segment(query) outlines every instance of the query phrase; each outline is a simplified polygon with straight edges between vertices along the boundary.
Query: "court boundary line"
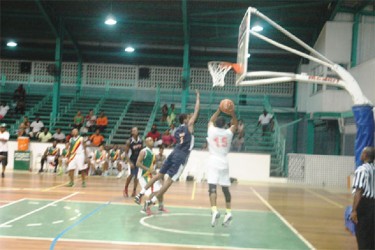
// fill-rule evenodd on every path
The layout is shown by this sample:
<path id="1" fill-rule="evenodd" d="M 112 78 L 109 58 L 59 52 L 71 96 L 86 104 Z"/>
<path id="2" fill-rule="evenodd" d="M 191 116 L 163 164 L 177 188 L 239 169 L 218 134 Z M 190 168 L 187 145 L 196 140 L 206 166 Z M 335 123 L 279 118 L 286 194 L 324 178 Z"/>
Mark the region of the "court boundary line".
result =
<path id="1" fill-rule="evenodd" d="M 18 200 L 2 205 L 1 207 L 0 205 L 0 209 L 5 207 L 13 205 L 19 202 L 21 202 L 27 199 L 25 198 L 23 198 Z"/>
<path id="2" fill-rule="evenodd" d="M 59 202 L 69 198 L 78 194 L 80 193 L 78 192 L 74 192 L 76 193 L 71 194 L 60 199 L 47 204 L 42 207 L 35 209 L 27 213 L 13 219 L 1 224 L 0 227 L 0 228 L 4 226 L 9 224 L 10 223 L 17 221 L 28 216 L 44 209 Z"/>
<path id="3" fill-rule="evenodd" d="M 251 189 L 254 193 L 264 204 L 265 205 L 281 220 L 296 236 L 311 249 L 315 249 L 315 247 L 300 234 L 284 217 L 266 200 L 252 187 L 251 188 Z"/>
<path id="4" fill-rule="evenodd" d="M 141 246 L 139 245 L 146 246 L 157 246 L 188 248 L 214 249 L 222 249 L 229 250 L 233 249 L 240 250 L 269 250 L 271 249 L 265 248 L 251 248 L 229 247 L 218 246 L 198 245 L 179 244 L 159 243 L 142 243 L 138 242 L 120 241 L 114 241 L 102 240 L 104 241 L 96 240 L 91 240 L 73 239 L 63 238 L 59 241 L 66 242 L 70 242 L 93 243 L 103 244 L 116 245 L 122 245 Z M 42 237 L 29 237 L 7 236 L 0 236 L 0 238 L 7 239 L 12 239 L 35 240 L 41 240 L 52 241 L 53 239 L 54 238 Z"/>

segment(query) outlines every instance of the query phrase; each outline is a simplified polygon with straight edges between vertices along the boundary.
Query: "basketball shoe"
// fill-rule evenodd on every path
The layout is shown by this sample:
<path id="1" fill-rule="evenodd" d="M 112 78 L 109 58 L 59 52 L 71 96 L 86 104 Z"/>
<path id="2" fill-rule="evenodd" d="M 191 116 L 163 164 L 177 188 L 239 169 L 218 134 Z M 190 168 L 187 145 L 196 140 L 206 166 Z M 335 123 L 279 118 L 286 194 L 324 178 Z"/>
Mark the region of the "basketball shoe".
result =
<path id="1" fill-rule="evenodd" d="M 134 199 L 134 202 L 139 205 L 141 204 L 142 196 L 144 196 L 140 193 L 136 195 Z"/>
<path id="2" fill-rule="evenodd" d="M 225 227 L 229 226 L 232 220 L 232 214 L 230 213 L 226 213 L 224 217 L 224 219 L 222 225 L 223 226 Z"/>
<path id="3" fill-rule="evenodd" d="M 212 215 L 211 226 L 214 227 L 216 226 L 217 222 L 220 217 L 220 212 L 218 211 L 214 211 L 216 212 L 212 212 Z"/>

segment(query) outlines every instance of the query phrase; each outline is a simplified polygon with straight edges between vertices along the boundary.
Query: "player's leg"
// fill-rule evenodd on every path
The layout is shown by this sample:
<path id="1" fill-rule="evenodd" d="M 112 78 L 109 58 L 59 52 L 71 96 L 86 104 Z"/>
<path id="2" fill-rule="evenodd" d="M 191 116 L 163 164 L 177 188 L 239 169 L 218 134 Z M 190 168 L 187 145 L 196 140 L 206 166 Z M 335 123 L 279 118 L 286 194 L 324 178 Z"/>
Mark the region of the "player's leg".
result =
<path id="1" fill-rule="evenodd" d="M 41 167 L 39 171 L 39 173 L 43 172 L 43 167 L 46 160 L 47 160 L 47 156 L 45 155 L 43 155 L 41 159 Z"/>
<path id="2" fill-rule="evenodd" d="M 1 152 L 0 159 L 0 160 L 2 164 L 2 178 L 6 177 L 5 176 L 5 170 L 7 165 L 8 159 L 7 160 L 8 156 L 8 153 L 6 152 Z"/>
<path id="3" fill-rule="evenodd" d="M 135 203 L 140 204 L 141 202 L 142 197 L 151 186 L 157 181 L 161 178 L 164 178 L 164 174 L 163 174 L 159 172 L 159 173 L 151 178 L 141 190 L 135 197 L 134 199 Z M 155 195 L 153 194 L 151 194 L 150 199 Z"/>
<path id="4" fill-rule="evenodd" d="M 231 205 L 231 194 L 229 188 L 231 184 L 230 181 L 229 170 L 228 166 L 224 167 L 226 168 L 220 169 L 219 174 L 219 183 L 222 187 L 222 189 L 225 199 L 226 207 L 226 211 L 222 225 L 225 226 L 231 225 L 230 224 L 232 220 Z"/>
<path id="5" fill-rule="evenodd" d="M 134 178 L 134 182 L 133 191 L 131 196 L 134 197 L 136 196 L 136 191 L 138 184 L 138 178 Z M 135 167 L 135 177 L 138 175 L 139 169 L 138 167 Z"/>
<path id="6" fill-rule="evenodd" d="M 209 197 L 211 208 L 211 216 L 212 214 L 211 221 L 211 225 L 212 227 L 216 226 L 217 222 L 220 217 L 220 213 L 217 208 L 217 185 L 219 182 L 219 171 L 217 167 L 216 166 L 221 163 L 219 163 L 215 161 L 215 159 L 210 158 L 208 162 L 207 175 L 208 189 Z"/>
<path id="7" fill-rule="evenodd" d="M 129 197 L 128 192 L 128 187 L 133 177 L 132 171 L 131 170 L 130 174 L 126 179 L 125 185 L 123 193 L 124 197 Z"/>

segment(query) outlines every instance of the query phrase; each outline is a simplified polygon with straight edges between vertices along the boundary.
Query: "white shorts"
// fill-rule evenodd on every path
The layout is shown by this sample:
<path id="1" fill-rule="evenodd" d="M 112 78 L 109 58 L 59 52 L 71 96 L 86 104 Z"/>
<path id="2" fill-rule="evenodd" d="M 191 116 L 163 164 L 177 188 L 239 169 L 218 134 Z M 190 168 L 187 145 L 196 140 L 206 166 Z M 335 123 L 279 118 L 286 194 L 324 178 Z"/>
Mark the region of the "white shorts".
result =
<path id="1" fill-rule="evenodd" d="M 99 161 L 91 160 L 91 165 L 94 166 L 95 170 L 96 169 L 98 168 L 103 169 L 103 165 L 107 162 L 105 161 Z"/>
<path id="2" fill-rule="evenodd" d="M 50 164 L 53 165 L 55 164 L 55 156 L 50 155 L 48 156 L 47 157 L 47 164 L 50 165 Z"/>
<path id="3" fill-rule="evenodd" d="M 84 154 L 78 154 L 69 162 L 67 170 L 73 170 L 78 169 L 78 171 L 79 171 L 83 170 L 87 168 L 87 164 L 84 164 L 85 158 Z"/>
<path id="4" fill-rule="evenodd" d="M 63 157 L 61 160 L 62 166 L 64 167 L 68 166 L 68 158 L 67 157 Z"/>
<path id="5" fill-rule="evenodd" d="M 226 160 L 224 161 L 220 159 L 210 157 L 208 161 L 207 174 L 207 180 L 208 184 L 213 184 L 223 186 L 231 186 L 230 178 L 229 173 L 228 163 Z"/>
<path id="6" fill-rule="evenodd" d="M 152 193 L 157 192 L 160 190 L 161 186 L 161 184 L 159 180 L 155 182 L 150 188 L 146 190 L 145 194 L 148 196 Z M 144 188 L 147 184 L 148 182 L 144 176 L 140 176 L 142 177 L 138 177 L 139 183 L 142 188 Z M 140 169 L 139 172 L 142 172 Z"/>

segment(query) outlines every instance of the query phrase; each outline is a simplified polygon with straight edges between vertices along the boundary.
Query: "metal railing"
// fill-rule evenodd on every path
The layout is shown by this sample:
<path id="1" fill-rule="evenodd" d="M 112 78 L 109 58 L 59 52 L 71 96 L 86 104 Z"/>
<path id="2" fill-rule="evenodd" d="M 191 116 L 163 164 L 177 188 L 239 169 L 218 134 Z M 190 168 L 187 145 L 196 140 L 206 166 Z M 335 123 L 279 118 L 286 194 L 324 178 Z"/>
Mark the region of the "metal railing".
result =
<path id="1" fill-rule="evenodd" d="M 114 136 L 121 124 L 128 111 L 129 108 L 132 102 L 132 100 L 130 99 L 124 109 L 112 130 L 109 136 L 107 144 L 111 144 L 112 141 Z"/>

